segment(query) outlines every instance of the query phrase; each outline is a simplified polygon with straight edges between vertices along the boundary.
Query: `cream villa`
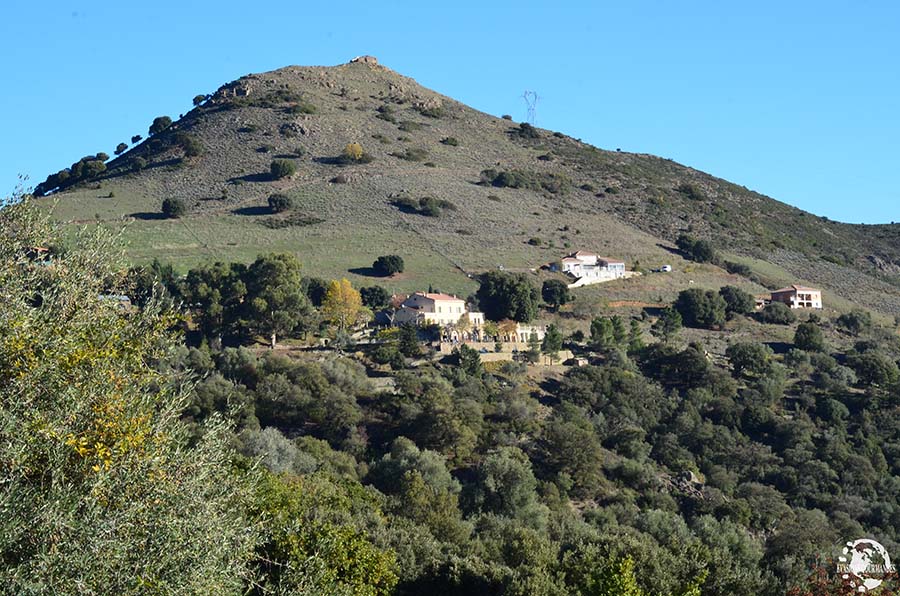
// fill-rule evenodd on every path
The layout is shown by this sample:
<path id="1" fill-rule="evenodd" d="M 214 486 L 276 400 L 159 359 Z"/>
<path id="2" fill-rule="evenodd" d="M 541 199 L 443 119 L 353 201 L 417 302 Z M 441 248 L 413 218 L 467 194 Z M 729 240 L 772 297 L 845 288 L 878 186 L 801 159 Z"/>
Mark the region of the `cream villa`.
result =
<path id="1" fill-rule="evenodd" d="M 419 325 L 437 324 L 441 327 L 456 326 L 464 315 L 468 315 L 468 324 L 473 327 L 479 328 L 484 325 L 484 313 L 468 311 L 465 300 L 452 295 L 437 293 L 416 292 L 412 294 L 402 302 L 394 317 L 394 324 L 404 324 L 411 323 Z"/>
<path id="2" fill-rule="evenodd" d="M 822 295 L 821 290 L 797 285 L 791 285 L 791 286 L 771 292 L 771 301 L 783 303 L 794 309 L 801 308 L 823 309 Z"/>
<path id="3" fill-rule="evenodd" d="M 575 287 L 608 281 L 627 277 L 624 261 L 602 257 L 590 252 L 580 250 L 567 256 L 561 260 L 562 272 L 569 274 L 577 280 L 572 284 L 569 287 Z"/>

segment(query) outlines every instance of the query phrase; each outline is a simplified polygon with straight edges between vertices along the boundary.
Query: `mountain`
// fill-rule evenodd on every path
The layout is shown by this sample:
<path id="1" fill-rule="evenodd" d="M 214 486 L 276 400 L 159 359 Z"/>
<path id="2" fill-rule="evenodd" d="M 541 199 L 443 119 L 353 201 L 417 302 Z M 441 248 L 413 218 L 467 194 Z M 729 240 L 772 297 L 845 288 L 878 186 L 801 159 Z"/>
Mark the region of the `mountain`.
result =
<path id="1" fill-rule="evenodd" d="M 77 225 L 98 220 L 113 226 L 125 217 L 129 257 L 140 263 L 158 257 L 182 270 L 204 260 L 250 260 L 261 252 L 296 251 L 310 272 L 325 277 L 349 276 L 355 284 L 370 283 L 369 268 L 378 255 L 399 253 L 407 261 L 407 272 L 384 283 L 393 289 L 410 290 L 432 286 L 464 294 L 475 288 L 471 274 L 500 266 L 513 270 L 535 269 L 576 249 L 589 249 L 647 267 L 674 264 L 675 274 L 663 280 L 659 275 L 603 287 L 603 300 L 667 300 L 689 283 L 712 287 L 740 282 L 752 292 L 796 282 L 824 287 L 828 304 L 843 309 L 855 303 L 888 315 L 900 315 L 900 225 L 852 225 L 831 221 L 661 157 L 598 149 L 573 138 L 477 111 L 368 59 L 333 67 L 290 67 L 238 79 L 195 101 L 196 107 L 167 127 L 164 119 L 155 123 L 160 130 L 107 163 L 90 157 L 38 187 L 59 218 Z M 724 259 L 750 266 L 752 281 L 736 277 L 715 266 L 688 264 L 677 255 L 672 243 L 681 232 L 710 240 Z M 166 198 L 183 200 L 188 212 L 178 220 L 161 218 L 160 204 Z M 293 202 L 292 211 L 273 215 L 266 202 L 273 193 L 286 194 Z M 290 161 L 297 172 L 277 180 L 269 171 L 275 159 Z M 435 199 L 430 217 L 418 205 L 425 196 Z M 359 158 L 341 158 L 349 144 Z"/>

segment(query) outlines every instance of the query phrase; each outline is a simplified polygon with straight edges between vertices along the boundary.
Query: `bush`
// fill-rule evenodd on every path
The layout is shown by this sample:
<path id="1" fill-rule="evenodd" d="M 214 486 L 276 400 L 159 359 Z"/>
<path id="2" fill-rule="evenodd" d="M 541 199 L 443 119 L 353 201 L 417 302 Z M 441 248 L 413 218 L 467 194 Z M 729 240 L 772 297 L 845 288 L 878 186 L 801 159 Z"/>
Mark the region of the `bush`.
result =
<path id="1" fill-rule="evenodd" d="M 734 286 L 725 286 L 719 289 L 719 293 L 725 301 L 726 305 L 726 314 L 730 317 L 734 315 L 745 315 L 754 312 L 756 305 L 756 300 L 754 296 Z"/>
<path id="2" fill-rule="evenodd" d="M 270 171 L 273 178 L 278 179 L 289 177 L 295 174 L 296 170 L 296 165 L 291 161 L 283 159 L 276 159 L 271 162 Z"/>
<path id="3" fill-rule="evenodd" d="M 732 274 L 739 275 L 749 278 L 752 274 L 752 271 L 750 267 L 744 264 L 730 261 L 725 261 L 724 265 L 727 272 Z"/>
<path id="4" fill-rule="evenodd" d="M 524 274 L 516 274 L 499 271 L 490 271 L 479 276 L 480 286 L 477 292 L 478 303 L 489 320 L 498 321 L 509 319 L 521 322 L 530 322 L 537 315 L 540 299 L 538 291 Z"/>
<path id="5" fill-rule="evenodd" d="M 555 194 L 561 194 L 567 192 L 572 186 L 571 181 L 563 174 L 529 172 L 521 170 L 499 171 L 492 169 L 486 169 L 481 172 L 479 185 L 491 185 L 496 187 L 523 188 L 539 191 L 545 191 Z"/>
<path id="6" fill-rule="evenodd" d="M 145 168 L 147 164 L 147 160 L 143 158 L 138 156 L 131 160 L 131 168 L 133 172 L 138 172 Z"/>
<path id="7" fill-rule="evenodd" d="M 123 153 L 128 150 L 128 145 L 124 143 L 119 143 L 116 148 L 114 152 L 117 156 L 122 154 Z"/>
<path id="8" fill-rule="evenodd" d="M 823 334 L 820 327 L 816 323 L 810 322 L 804 322 L 799 324 L 796 330 L 794 338 L 794 345 L 801 350 L 815 352 L 821 352 L 825 350 L 825 344 Z"/>
<path id="9" fill-rule="evenodd" d="M 402 121 L 398 126 L 399 130 L 406 132 L 412 132 L 421 130 L 423 128 L 423 124 L 412 121 Z"/>
<path id="10" fill-rule="evenodd" d="M 392 155 L 408 161 L 422 161 L 426 158 L 428 154 L 426 150 L 422 148 L 408 148 L 402 153 L 396 153 Z"/>
<path id="11" fill-rule="evenodd" d="M 866 311 L 855 309 L 847 313 L 840 315 L 836 320 L 837 325 L 847 331 L 855 335 L 859 334 L 870 329 L 872 325 L 872 321 L 871 314 Z"/>
<path id="12" fill-rule="evenodd" d="M 178 218 L 184 215 L 187 211 L 186 204 L 182 199 L 172 198 L 167 198 L 162 201 L 161 210 L 166 217 L 173 218 Z"/>
<path id="13" fill-rule="evenodd" d="M 724 298 L 715 291 L 693 288 L 680 292 L 673 306 L 679 312 L 685 325 L 690 327 L 711 328 L 721 327 L 725 320 L 726 314 L 726 303 Z"/>
<path id="14" fill-rule="evenodd" d="M 756 315 L 758 319 L 761 323 L 787 325 L 794 323 L 796 319 L 795 313 L 785 304 L 778 302 L 773 302 L 767 306 Z"/>
<path id="15" fill-rule="evenodd" d="M 675 188 L 676 191 L 682 194 L 689 199 L 697 201 L 705 199 L 705 195 L 697 187 L 692 184 L 688 183 L 683 183 Z"/>
<path id="16" fill-rule="evenodd" d="M 530 124 L 526 122 L 522 122 L 517 129 L 513 129 L 512 133 L 522 138 L 529 139 L 539 139 L 541 136 L 538 130 Z"/>
<path id="17" fill-rule="evenodd" d="M 689 259 L 699 263 L 714 262 L 716 257 L 713 247 L 708 241 L 694 238 L 686 234 L 681 234 L 676 241 L 677 246 Z"/>
<path id="18" fill-rule="evenodd" d="M 383 105 L 377 109 L 376 117 L 391 123 L 396 123 L 396 119 L 394 115 L 394 110 L 392 106 L 388 105 Z"/>
<path id="19" fill-rule="evenodd" d="M 445 112 L 441 106 L 431 106 L 429 107 L 421 107 L 417 108 L 417 111 L 424 116 L 437 119 L 445 116 Z"/>
<path id="20" fill-rule="evenodd" d="M 203 154 L 204 148 L 201 142 L 195 137 L 183 132 L 178 132 L 173 137 L 174 142 L 182 149 L 186 157 L 195 157 Z"/>
<path id="21" fill-rule="evenodd" d="M 151 136 L 162 132 L 170 127 L 173 123 L 172 119 L 167 116 L 161 116 L 154 119 L 149 129 L 149 133 Z"/>
<path id="22" fill-rule="evenodd" d="M 268 196 L 268 204 L 271 210 L 276 213 L 287 211 L 293 207 L 293 200 L 286 195 L 278 193 Z"/>
<path id="23" fill-rule="evenodd" d="M 401 256 L 395 255 L 385 255 L 377 258 L 373 264 L 372 267 L 376 273 L 382 276 L 390 276 L 397 273 L 402 273 L 404 270 L 404 262 Z"/>
<path id="24" fill-rule="evenodd" d="M 512 120 L 512 116 L 507 114 L 505 114 L 501 116 L 502 119 L 507 120 Z"/>
<path id="25" fill-rule="evenodd" d="M 346 145 L 341 155 L 336 161 L 341 165 L 363 164 L 372 162 L 374 158 L 369 153 L 365 152 L 361 144 L 354 142 Z"/>
<path id="26" fill-rule="evenodd" d="M 141 135 L 135 135 L 131 137 L 131 142 L 132 144 L 136 144 L 140 142 L 143 138 Z"/>
<path id="27" fill-rule="evenodd" d="M 544 281 L 542 286 L 541 295 L 545 303 L 556 309 L 570 301 L 571 297 L 567 284 L 561 280 L 552 279 Z"/>
<path id="28" fill-rule="evenodd" d="M 371 309 L 376 310 L 387 307 L 390 303 L 391 295 L 386 289 L 380 286 L 360 287 L 360 294 L 363 305 Z"/>

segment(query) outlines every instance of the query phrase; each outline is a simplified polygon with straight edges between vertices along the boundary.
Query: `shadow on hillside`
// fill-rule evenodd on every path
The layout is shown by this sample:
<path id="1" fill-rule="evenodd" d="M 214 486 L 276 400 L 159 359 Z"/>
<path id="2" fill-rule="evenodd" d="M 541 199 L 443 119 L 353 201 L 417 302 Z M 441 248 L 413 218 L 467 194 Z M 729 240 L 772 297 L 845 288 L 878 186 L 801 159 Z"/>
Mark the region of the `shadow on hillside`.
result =
<path id="1" fill-rule="evenodd" d="M 357 275 L 369 277 L 375 277 L 382 278 L 390 276 L 384 276 L 380 274 L 372 267 L 360 267 L 356 268 L 348 269 L 349 272 Z"/>
<path id="2" fill-rule="evenodd" d="M 243 182 L 269 182 L 275 180 L 271 173 L 265 172 L 264 173 L 250 174 L 243 176 L 230 178 L 227 182 L 233 183 L 238 181 Z"/>
<path id="3" fill-rule="evenodd" d="M 254 216 L 269 215 L 273 213 L 272 209 L 267 206 L 250 206 L 248 207 L 244 207 L 232 210 L 232 213 L 236 215 L 249 216 Z"/>
<path id="4" fill-rule="evenodd" d="M 317 157 L 313 158 L 313 161 L 324 165 L 328 165 L 343 166 L 345 165 L 342 160 L 341 156 L 333 157 L 323 156 L 325 157 Z"/>
<path id="5" fill-rule="evenodd" d="M 772 349 L 775 354 L 786 354 L 794 345 L 786 342 L 775 342 L 765 342 L 765 345 Z"/>
<path id="6" fill-rule="evenodd" d="M 149 221 L 152 220 L 160 220 L 167 219 L 166 215 L 160 212 L 136 212 L 129 215 L 136 219 Z"/>
<path id="7" fill-rule="evenodd" d="M 656 246 L 674 255 L 679 256 L 686 259 L 686 256 L 684 252 L 676 248 L 671 247 L 665 245 L 661 243 L 656 243 Z"/>
<path id="8" fill-rule="evenodd" d="M 656 307 L 644 307 L 642 310 L 650 317 L 658 317 L 662 315 L 664 308 Z"/>

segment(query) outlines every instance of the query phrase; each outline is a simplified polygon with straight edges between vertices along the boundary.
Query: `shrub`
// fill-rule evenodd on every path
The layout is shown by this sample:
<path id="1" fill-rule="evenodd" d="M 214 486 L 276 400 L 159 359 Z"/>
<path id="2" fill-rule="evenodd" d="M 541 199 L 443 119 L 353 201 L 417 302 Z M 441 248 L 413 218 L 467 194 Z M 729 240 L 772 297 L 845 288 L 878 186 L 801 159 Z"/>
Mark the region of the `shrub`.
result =
<path id="1" fill-rule="evenodd" d="M 167 116 L 161 116 L 154 119 L 149 129 L 149 134 L 152 136 L 164 131 L 170 127 L 173 123 L 172 119 Z"/>
<path id="2" fill-rule="evenodd" d="M 290 114 L 315 114 L 317 110 L 316 106 L 308 102 L 300 100 L 293 105 L 285 109 L 286 112 Z"/>
<path id="3" fill-rule="evenodd" d="M 522 122 L 517 129 L 513 129 L 512 133 L 522 138 L 529 139 L 539 139 L 541 136 L 538 130 L 530 124 L 526 122 Z"/>
<path id="4" fill-rule="evenodd" d="M 445 116 L 445 112 L 441 106 L 431 106 L 429 107 L 421 107 L 417 108 L 417 111 L 424 116 L 437 119 Z"/>
<path id="5" fill-rule="evenodd" d="M 370 163 L 374 159 L 369 153 L 365 152 L 361 144 L 356 142 L 353 142 L 346 145 L 341 155 L 337 160 L 339 164 L 344 165 L 361 164 Z"/>
<path id="6" fill-rule="evenodd" d="M 730 345 L 726 350 L 726 355 L 733 368 L 733 372 L 736 377 L 748 372 L 754 375 L 764 375 L 770 368 L 770 361 L 773 354 L 772 350 L 767 346 L 761 344 L 750 342 L 741 342 Z"/>
<path id="7" fill-rule="evenodd" d="M 422 148 L 408 148 L 402 153 L 394 153 L 395 156 L 408 161 L 422 161 L 426 158 L 428 154 L 426 150 Z"/>
<path id="8" fill-rule="evenodd" d="M 691 260 L 701 263 L 714 262 L 716 257 L 713 247 L 708 241 L 695 238 L 686 234 L 681 234 L 676 241 L 677 247 Z"/>
<path id="9" fill-rule="evenodd" d="M 404 270 L 404 262 L 401 256 L 395 255 L 384 255 L 377 258 L 373 264 L 372 267 L 376 273 L 382 276 L 389 276 L 398 273 L 402 273 Z"/>
<path id="10" fill-rule="evenodd" d="M 198 94 L 193 98 L 192 102 L 195 107 L 200 105 L 207 100 L 208 96 L 204 94 Z"/>
<path id="11" fill-rule="evenodd" d="M 719 327 L 724 323 L 726 314 L 726 303 L 724 298 L 716 292 L 709 290 L 704 290 L 696 288 L 680 291 L 673 307 L 679 312 L 685 325 L 690 327 L 711 328 Z"/>
<path id="12" fill-rule="evenodd" d="M 778 302 L 773 302 L 767 306 L 756 315 L 758 319 L 761 323 L 787 325 L 794 323 L 796 319 L 795 313 L 785 304 Z"/>
<path id="13" fill-rule="evenodd" d="M 423 124 L 412 121 L 403 121 L 398 125 L 399 130 L 406 132 L 412 132 L 421 130 L 423 128 Z"/>
<path id="14" fill-rule="evenodd" d="M 752 271 L 750 267 L 744 264 L 730 261 L 725 261 L 724 265 L 727 272 L 732 274 L 739 275 L 749 278 L 752 274 Z"/>
<path id="15" fill-rule="evenodd" d="M 138 143 L 144 138 L 140 135 L 135 135 L 131 137 L 131 143 L 134 144 Z"/>
<path id="16" fill-rule="evenodd" d="M 485 185 L 492 185 L 496 187 L 523 188 L 539 191 L 545 191 L 555 194 L 566 193 L 571 186 L 571 181 L 562 174 L 529 172 L 521 170 L 499 171 L 491 169 L 481 171 L 480 184 Z"/>
<path id="17" fill-rule="evenodd" d="M 719 289 L 719 293 L 725 301 L 726 305 L 726 313 L 729 317 L 736 314 L 741 315 L 745 315 L 754 312 L 756 305 L 756 301 L 754 296 L 734 286 L 725 286 Z"/>
<path id="18" fill-rule="evenodd" d="M 512 120 L 512 116 L 507 114 L 505 114 L 501 116 L 502 119 L 507 120 Z"/>
<path id="19" fill-rule="evenodd" d="M 813 352 L 821 352 L 825 350 L 825 342 L 820 326 L 813 322 L 804 322 L 799 324 L 795 332 L 794 341 L 794 345 L 801 350 Z"/>
<path id="20" fill-rule="evenodd" d="M 132 171 L 136 172 L 140 171 L 146 167 L 147 163 L 146 159 L 138 156 L 131 160 L 131 167 Z"/>
<path id="21" fill-rule="evenodd" d="M 128 145 L 124 143 L 119 143 L 116 148 L 114 152 L 117 156 L 122 154 L 123 153 L 128 149 Z"/>
<path id="22" fill-rule="evenodd" d="M 178 218 L 185 214 L 187 210 L 185 202 L 181 199 L 173 198 L 167 198 L 162 201 L 161 210 L 164 215 L 170 218 Z"/>
<path id="23" fill-rule="evenodd" d="M 542 241 L 541 239 L 536 237 L 532 237 L 526 242 L 530 245 L 535 246 L 540 246 L 542 245 Z"/>
<path id="24" fill-rule="evenodd" d="M 682 194 L 686 197 L 692 200 L 703 200 L 705 196 L 697 187 L 692 184 L 688 183 L 683 183 L 675 188 L 676 191 Z"/>
<path id="25" fill-rule="evenodd" d="M 389 105 L 383 105 L 377 109 L 376 117 L 391 123 L 396 123 L 396 119 L 394 115 L 394 108 Z"/>
<path id="26" fill-rule="evenodd" d="M 269 196 L 267 201 L 270 208 L 273 212 L 278 213 L 286 211 L 293 207 L 293 200 L 285 194 L 277 193 Z"/>
<path id="27" fill-rule="evenodd" d="M 195 137 L 183 132 L 178 132 L 173 137 L 174 142 L 182 149 L 186 157 L 195 157 L 203 154 L 204 148 L 201 142 Z"/>
<path id="28" fill-rule="evenodd" d="M 296 165 L 291 161 L 283 159 L 276 159 L 271 162 L 270 171 L 273 178 L 278 179 L 289 177 L 295 174 L 296 170 Z"/>
<path id="29" fill-rule="evenodd" d="M 542 286 L 541 295 L 545 303 L 556 309 L 570 301 L 571 297 L 567 284 L 561 280 L 552 279 L 544 281 Z"/>
<path id="30" fill-rule="evenodd" d="M 450 146 L 458 146 L 459 144 L 458 140 L 454 137 L 446 137 L 441 140 L 441 143 Z"/>
<path id="31" fill-rule="evenodd" d="M 838 326 L 851 333 L 857 335 L 870 329 L 872 325 L 872 321 L 871 314 L 866 311 L 855 309 L 847 313 L 840 315 L 835 321 Z"/>

